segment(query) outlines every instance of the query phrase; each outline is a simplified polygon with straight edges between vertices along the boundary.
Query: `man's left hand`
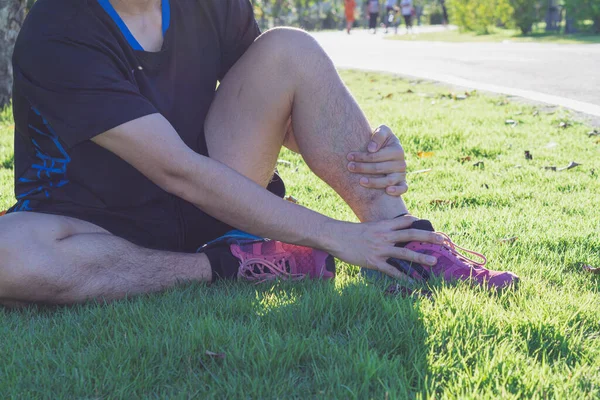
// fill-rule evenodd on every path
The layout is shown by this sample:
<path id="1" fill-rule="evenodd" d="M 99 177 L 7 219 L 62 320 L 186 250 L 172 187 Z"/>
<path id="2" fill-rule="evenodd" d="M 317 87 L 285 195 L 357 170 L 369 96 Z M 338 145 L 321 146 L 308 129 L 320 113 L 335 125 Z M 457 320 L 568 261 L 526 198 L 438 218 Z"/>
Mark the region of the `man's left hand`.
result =
<path id="1" fill-rule="evenodd" d="M 351 172 L 364 175 L 360 179 L 360 185 L 367 188 L 378 189 L 385 189 L 387 194 L 394 196 L 399 196 L 405 193 L 408 189 L 406 181 L 406 166 L 403 149 L 398 139 L 387 126 L 382 125 L 375 130 L 367 147 L 367 152 L 350 152 L 347 157 L 349 161 L 348 168 Z"/>

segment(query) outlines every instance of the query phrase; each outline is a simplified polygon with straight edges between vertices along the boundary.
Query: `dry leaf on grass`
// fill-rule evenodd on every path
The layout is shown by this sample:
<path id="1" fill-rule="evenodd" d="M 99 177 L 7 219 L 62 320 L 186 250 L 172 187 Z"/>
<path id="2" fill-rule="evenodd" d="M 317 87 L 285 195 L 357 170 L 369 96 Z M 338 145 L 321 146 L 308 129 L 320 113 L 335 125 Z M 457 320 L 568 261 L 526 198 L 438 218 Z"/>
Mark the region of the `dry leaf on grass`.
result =
<path id="1" fill-rule="evenodd" d="M 471 161 L 471 156 L 464 156 L 466 157 L 461 157 L 460 160 L 461 163 L 465 163 L 466 162 Z"/>
<path id="2" fill-rule="evenodd" d="M 516 236 L 514 237 L 505 238 L 499 239 L 500 244 L 501 243 L 504 244 L 512 243 L 518 240 L 518 237 Z"/>
<path id="3" fill-rule="evenodd" d="M 405 92 L 408 94 L 410 94 L 414 93 L 413 90 L 409 89 Z"/>
<path id="4" fill-rule="evenodd" d="M 430 202 L 431 205 L 451 205 L 455 204 L 455 202 L 450 200 L 436 199 L 435 199 Z"/>
<path id="5" fill-rule="evenodd" d="M 221 359 L 227 358 L 225 353 L 216 353 L 208 350 L 204 353 L 208 356 L 212 358 Z"/>
<path id="6" fill-rule="evenodd" d="M 589 265 L 584 265 L 581 267 L 585 270 L 584 271 L 594 274 L 600 274 L 600 268 L 595 268 Z"/>
<path id="7" fill-rule="evenodd" d="M 434 156 L 434 152 L 431 152 L 419 151 L 417 154 L 419 158 L 429 158 Z"/>
<path id="8" fill-rule="evenodd" d="M 393 93 L 390 93 L 382 97 L 384 99 L 389 99 L 393 98 Z"/>
<path id="9" fill-rule="evenodd" d="M 295 204 L 297 204 L 299 203 L 298 199 L 297 199 L 294 197 L 290 195 L 288 195 L 284 197 L 284 200 L 286 200 Z"/>

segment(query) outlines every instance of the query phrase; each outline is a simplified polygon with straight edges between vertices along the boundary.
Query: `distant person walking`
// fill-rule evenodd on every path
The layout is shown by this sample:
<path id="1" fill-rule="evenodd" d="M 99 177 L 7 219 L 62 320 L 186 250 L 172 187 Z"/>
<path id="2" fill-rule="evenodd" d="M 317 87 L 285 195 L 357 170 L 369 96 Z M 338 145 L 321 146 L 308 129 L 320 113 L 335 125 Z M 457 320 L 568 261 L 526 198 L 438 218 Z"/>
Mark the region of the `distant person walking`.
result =
<path id="1" fill-rule="evenodd" d="M 345 9 L 346 25 L 346 29 L 348 34 L 350 34 L 350 32 L 354 24 L 355 18 L 355 12 L 356 4 L 355 0 L 344 0 Z"/>
<path id="2" fill-rule="evenodd" d="M 377 23 L 379 15 L 380 7 L 379 0 L 367 0 L 366 6 L 367 8 L 367 14 L 369 17 L 369 29 L 373 30 L 373 34 L 376 34 L 377 28 Z"/>
<path id="3" fill-rule="evenodd" d="M 401 12 L 404 19 L 406 25 L 407 33 L 412 30 L 412 23 L 413 5 L 413 1 L 411 0 L 401 0 L 400 7 L 401 5 Z"/>
<path id="4" fill-rule="evenodd" d="M 385 22 L 384 20 L 385 26 L 385 33 L 389 33 L 388 32 L 389 27 L 393 25 L 395 17 L 395 9 L 397 2 L 397 0 L 386 0 L 386 7 Z"/>

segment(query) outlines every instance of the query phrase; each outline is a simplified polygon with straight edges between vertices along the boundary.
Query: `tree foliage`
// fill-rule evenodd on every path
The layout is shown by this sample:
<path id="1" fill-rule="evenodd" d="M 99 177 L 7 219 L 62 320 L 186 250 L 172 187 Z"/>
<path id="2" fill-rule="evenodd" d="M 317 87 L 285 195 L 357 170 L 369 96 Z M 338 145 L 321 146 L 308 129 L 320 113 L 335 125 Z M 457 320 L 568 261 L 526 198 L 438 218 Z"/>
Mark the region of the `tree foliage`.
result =
<path id="1" fill-rule="evenodd" d="M 451 21 L 463 30 L 474 31 L 480 33 L 488 33 L 491 27 L 500 24 L 504 25 L 510 22 L 513 13 L 513 9 L 509 0 L 448 0 L 447 3 Z"/>
<path id="2" fill-rule="evenodd" d="M 503 25 L 519 28 L 524 35 L 530 33 L 534 24 L 544 19 L 550 3 L 546 0 L 447 0 L 451 21 L 463 30 L 487 33 L 492 26 Z M 600 0 L 561 0 L 558 5 L 566 10 L 566 15 L 582 24 L 586 21 L 593 20 L 595 33 L 600 33 Z"/>
<path id="3" fill-rule="evenodd" d="M 566 11 L 567 9 L 567 15 L 574 17 L 577 21 L 592 20 L 594 24 L 593 28 L 596 33 L 600 33 L 600 0 L 564 0 Z"/>
<path id="4" fill-rule="evenodd" d="M 309 30 L 318 29 L 329 29 L 339 27 L 344 17 L 343 9 L 344 5 L 343 0 L 253 0 L 256 18 L 264 29 L 274 26 L 283 25 L 288 25 L 301 27 Z"/>
<path id="5" fill-rule="evenodd" d="M 516 27 L 520 29 L 523 34 L 529 34 L 532 30 L 533 24 L 541 19 L 540 11 L 542 8 L 541 0 L 510 0 L 510 4 L 513 10 L 512 13 L 512 21 Z"/>

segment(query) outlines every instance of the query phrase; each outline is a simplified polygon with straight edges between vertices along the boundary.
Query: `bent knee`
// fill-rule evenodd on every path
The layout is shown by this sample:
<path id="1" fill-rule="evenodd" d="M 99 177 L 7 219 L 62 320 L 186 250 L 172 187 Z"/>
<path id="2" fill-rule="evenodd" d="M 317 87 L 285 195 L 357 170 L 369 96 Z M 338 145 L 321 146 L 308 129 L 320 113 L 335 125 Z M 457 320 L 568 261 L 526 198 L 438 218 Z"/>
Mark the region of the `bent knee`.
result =
<path id="1" fill-rule="evenodd" d="M 45 280 L 44 271 L 48 266 L 52 258 L 45 246 L 28 246 L 15 240 L 0 242 L 0 299 L 23 300 L 34 300 L 30 298 L 36 294 L 41 294 L 39 288 L 44 285 L 39 284 Z"/>
<path id="2" fill-rule="evenodd" d="M 325 52 L 316 40 L 311 35 L 304 31 L 299 29 L 286 27 L 279 27 L 268 30 L 257 39 L 256 44 L 257 48 L 264 53 L 270 62 L 282 62 L 290 68 L 294 68 L 300 66 L 304 66 L 308 63 L 324 59 L 329 59 Z"/>
<path id="3" fill-rule="evenodd" d="M 46 295 L 48 291 L 48 271 L 57 260 L 51 245 L 57 241 L 54 237 L 57 231 L 48 226 L 49 232 L 45 237 L 30 222 L 35 221 L 29 216 L 20 216 L 18 219 L 16 215 L 3 217 L 0 221 L 0 299 L 35 301 L 35 297 L 39 295 Z"/>
<path id="4" fill-rule="evenodd" d="M 33 303 L 33 302 L 52 303 L 62 293 L 68 289 L 62 282 L 59 275 L 53 274 L 60 261 L 44 248 L 33 250 L 17 246 L 8 250 L 4 245 L 0 245 L 0 253 L 2 257 L 0 264 L 0 299 L 4 305 L 7 300 L 11 301 Z M 27 250 L 28 254 L 24 254 Z"/>

